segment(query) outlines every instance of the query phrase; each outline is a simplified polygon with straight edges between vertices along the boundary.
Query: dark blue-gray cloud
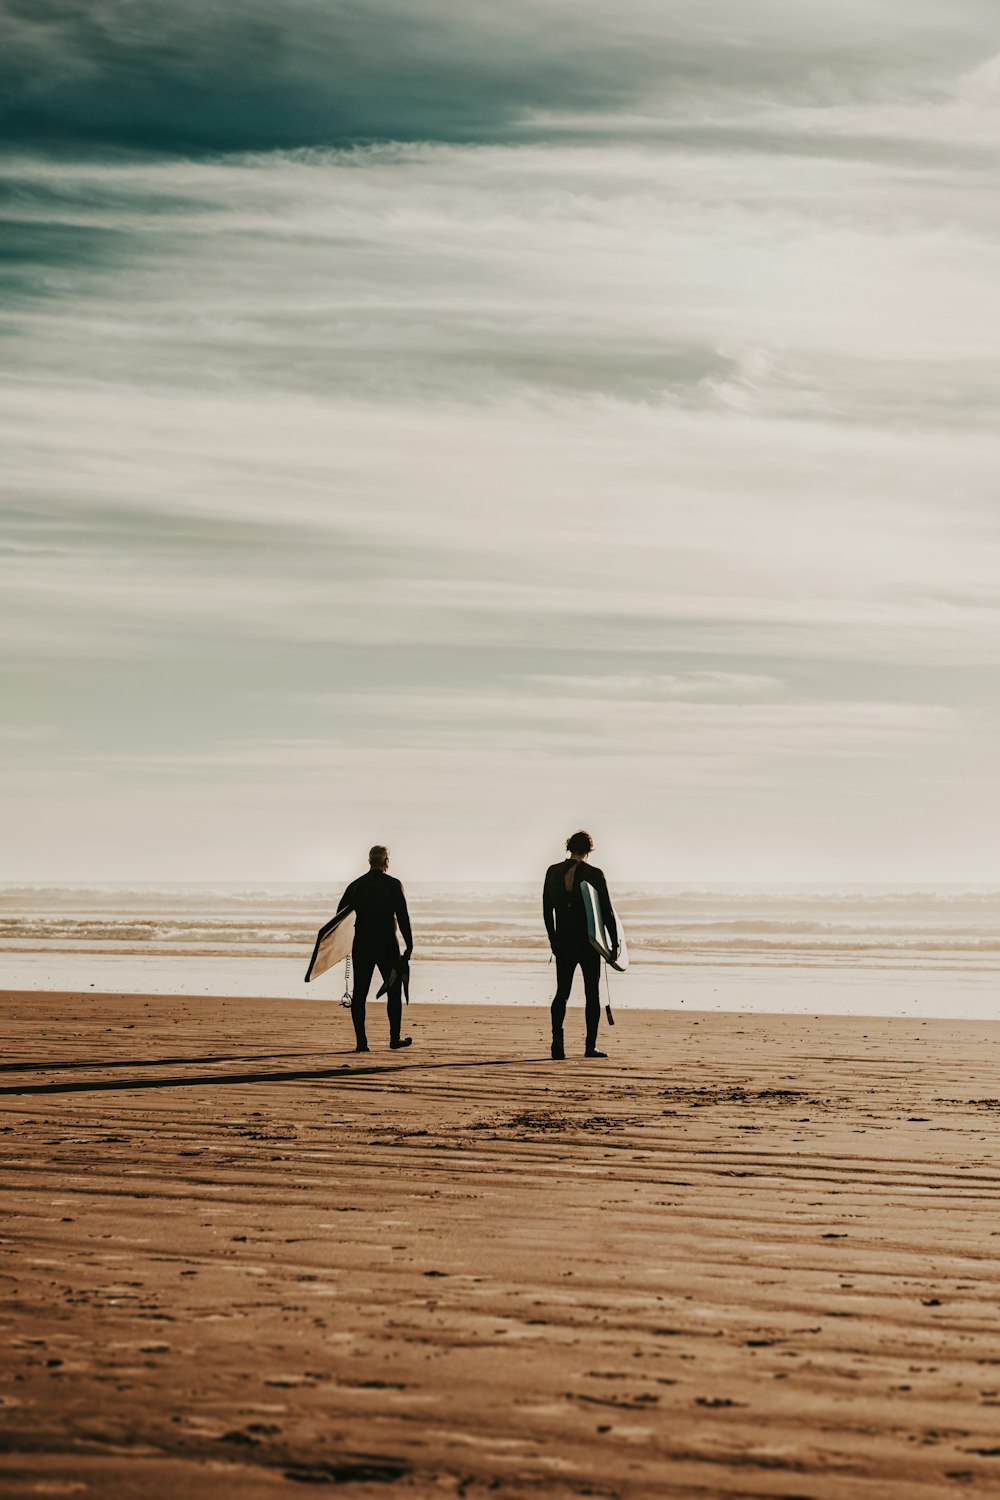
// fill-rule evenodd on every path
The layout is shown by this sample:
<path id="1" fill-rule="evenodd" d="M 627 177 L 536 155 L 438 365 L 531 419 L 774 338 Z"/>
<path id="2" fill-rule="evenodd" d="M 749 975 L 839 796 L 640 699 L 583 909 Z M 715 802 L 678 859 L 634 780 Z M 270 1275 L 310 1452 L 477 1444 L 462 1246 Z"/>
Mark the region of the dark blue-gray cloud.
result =
<path id="1" fill-rule="evenodd" d="M 463 10 L 440 2 L 409 5 L 373 0 L 362 5 L 293 0 L 279 6 L 247 0 L 220 9 L 173 0 L 166 4 L 74 3 L 70 0 L 15 0 L 8 7 L 3 88 L 7 139 L 92 142 L 132 148 L 232 150 L 318 144 L 343 145 L 359 139 L 454 139 L 503 132 L 522 111 L 555 102 L 574 108 L 614 107 L 626 101 L 649 64 L 636 55 L 609 57 L 579 45 L 558 46 L 522 13 L 520 26 L 504 24 L 474 5 Z"/>
<path id="2" fill-rule="evenodd" d="M 875 0 L 867 7 L 832 7 L 830 16 L 788 0 L 763 0 L 751 7 L 728 0 L 666 6 L 631 0 L 614 7 L 564 0 L 512 0 L 501 6 L 470 0 L 244 0 L 214 6 L 191 0 L 4 0 L 0 7 L 0 125 L 7 142 L 186 152 L 249 150 L 387 140 L 496 140 L 541 131 L 536 116 L 571 119 L 653 107 L 686 95 L 765 93 L 793 99 L 858 96 L 889 87 L 915 86 L 981 62 L 999 44 L 996 20 L 981 0 L 958 0 L 948 8 Z"/>

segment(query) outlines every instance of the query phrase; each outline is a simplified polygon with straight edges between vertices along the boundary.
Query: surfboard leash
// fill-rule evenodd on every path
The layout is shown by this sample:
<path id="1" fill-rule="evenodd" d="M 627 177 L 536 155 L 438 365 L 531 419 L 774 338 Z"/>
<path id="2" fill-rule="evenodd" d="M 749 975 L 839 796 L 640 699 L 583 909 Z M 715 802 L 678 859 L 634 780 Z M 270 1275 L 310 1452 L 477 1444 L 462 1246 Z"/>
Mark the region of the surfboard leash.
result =
<path id="1" fill-rule="evenodd" d="M 352 976 L 352 962 L 351 957 L 349 954 L 345 960 L 345 988 L 340 1003 L 345 1008 L 350 1008 L 352 1004 L 351 982 Z"/>
<path id="2" fill-rule="evenodd" d="M 609 966 L 606 962 L 604 971 L 606 986 L 607 1002 L 605 1008 L 608 1024 L 613 1027 L 615 1022 L 611 1006 L 610 985 L 609 974 L 608 972 Z"/>

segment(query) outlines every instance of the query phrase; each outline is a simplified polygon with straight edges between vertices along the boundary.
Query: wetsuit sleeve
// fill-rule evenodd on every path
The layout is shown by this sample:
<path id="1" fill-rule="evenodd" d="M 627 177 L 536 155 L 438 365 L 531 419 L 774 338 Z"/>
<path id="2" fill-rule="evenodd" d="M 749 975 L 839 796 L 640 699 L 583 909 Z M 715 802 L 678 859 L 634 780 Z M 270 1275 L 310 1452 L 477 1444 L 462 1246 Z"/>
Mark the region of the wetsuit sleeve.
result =
<path id="1" fill-rule="evenodd" d="M 413 940 L 405 894 L 402 884 L 398 885 L 395 914 L 405 946 L 404 956 L 408 958 L 412 952 L 413 946 Z"/>
<path id="2" fill-rule="evenodd" d="M 612 950 L 617 951 L 619 945 L 618 928 L 605 877 L 601 872 L 599 883 L 596 881 L 607 934 L 611 941 Z"/>
<path id="3" fill-rule="evenodd" d="M 348 907 L 353 905 L 355 882 L 351 882 L 345 890 L 336 909 L 338 913 Z"/>
<path id="4" fill-rule="evenodd" d="M 554 952 L 556 947 L 555 902 L 552 888 L 553 884 L 551 871 L 547 871 L 543 886 L 543 917 L 550 946 Z"/>

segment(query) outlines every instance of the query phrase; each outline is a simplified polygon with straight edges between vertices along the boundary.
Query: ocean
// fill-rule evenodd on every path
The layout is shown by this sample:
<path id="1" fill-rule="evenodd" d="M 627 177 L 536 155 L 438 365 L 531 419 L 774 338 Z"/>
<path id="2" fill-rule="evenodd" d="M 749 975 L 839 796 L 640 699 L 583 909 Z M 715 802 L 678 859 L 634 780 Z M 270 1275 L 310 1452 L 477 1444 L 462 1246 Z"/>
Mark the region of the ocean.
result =
<path id="1" fill-rule="evenodd" d="M 628 937 L 632 965 L 627 974 L 606 976 L 615 1010 L 642 1007 L 990 1018 L 998 1011 L 1000 968 L 1000 887 L 691 886 L 648 884 L 616 887 L 613 894 Z M 0 885 L 0 988 L 131 993 L 252 996 L 337 1001 L 344 988 L 343 965 L 307 987 L 302 981 L 317 928 L 331 915 L 341 887 L 235 884 L 54 886 Z M 545 1004 L 555 984 L 541 919 L 540 890 L 533 885 L 424 885 L 406 886 L 416 942 L 411 997 L 463 1003 Z"/>

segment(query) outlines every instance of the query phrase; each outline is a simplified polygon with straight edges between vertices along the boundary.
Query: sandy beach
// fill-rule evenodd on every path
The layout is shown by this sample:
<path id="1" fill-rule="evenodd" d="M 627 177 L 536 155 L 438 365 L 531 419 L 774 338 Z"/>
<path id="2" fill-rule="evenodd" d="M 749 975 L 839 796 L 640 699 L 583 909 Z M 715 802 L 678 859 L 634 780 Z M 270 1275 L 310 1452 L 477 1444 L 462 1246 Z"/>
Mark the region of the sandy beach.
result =
<path id="1" fill-rule="evenodd" d="M 287 1001 L 6 993 L 1 996 L 3 1189 L 0 1494 L 122 1497 L 271 1496 L 327 1484 L 343 1495 L 742 1496 L 844 1500 L 1000 1493 L 1000 1166 L 1000 1028 L 992 1023 L 633 1011 L 603 1034 L 610 1060 L 584 1062 L 580 1010 L 572 1010 L 567 1062 L 548 1061 L 544 1010 L 411 1006 L 414 1048 L 392 1055 L 376 1023 L 369 1057 L 348 1052 L 350 1024 L 338 1007 Z"/>

